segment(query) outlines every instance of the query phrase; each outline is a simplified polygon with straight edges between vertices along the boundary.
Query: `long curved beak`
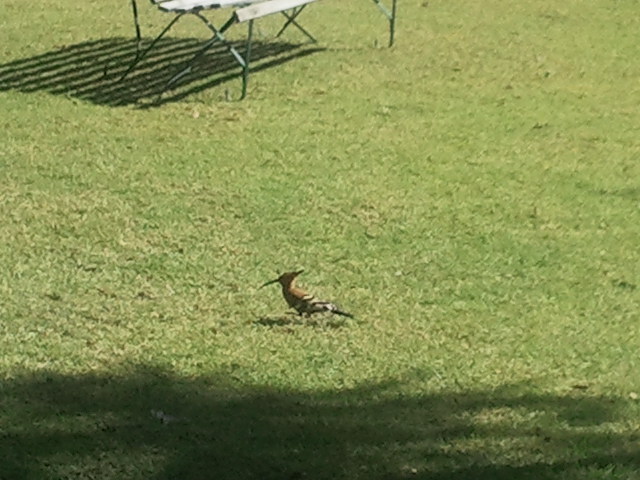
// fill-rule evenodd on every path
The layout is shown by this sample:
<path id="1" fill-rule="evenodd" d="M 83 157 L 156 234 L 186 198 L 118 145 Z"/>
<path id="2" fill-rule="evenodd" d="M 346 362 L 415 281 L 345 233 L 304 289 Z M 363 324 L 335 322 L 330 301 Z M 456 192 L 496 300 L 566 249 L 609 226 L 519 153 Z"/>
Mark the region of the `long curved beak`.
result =
<path id="1" fill-rule="evenodd" d="M 258 288 L 262 288 L 268 285 L 275 283 L 279 281 L 278 277 L 277 279 L 272 280 L 265 283 Z"/>

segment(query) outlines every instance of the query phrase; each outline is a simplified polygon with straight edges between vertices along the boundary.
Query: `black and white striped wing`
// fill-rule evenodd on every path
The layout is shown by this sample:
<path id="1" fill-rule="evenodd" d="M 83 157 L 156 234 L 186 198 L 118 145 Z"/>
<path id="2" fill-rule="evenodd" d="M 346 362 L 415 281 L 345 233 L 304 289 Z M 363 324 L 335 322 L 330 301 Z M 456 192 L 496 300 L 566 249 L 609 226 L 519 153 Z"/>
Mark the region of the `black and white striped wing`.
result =
<path id="1" fill-rule="evenodd" d="M 308 301 L 307 312 L 303 312 L 311 314 L 314 313 L 327 312 L 352 318 L 354 317 L 350 314 L 341 310 L 338 306 L 333 303 L 326 301 L 319 300 L 312 296 Z"/>

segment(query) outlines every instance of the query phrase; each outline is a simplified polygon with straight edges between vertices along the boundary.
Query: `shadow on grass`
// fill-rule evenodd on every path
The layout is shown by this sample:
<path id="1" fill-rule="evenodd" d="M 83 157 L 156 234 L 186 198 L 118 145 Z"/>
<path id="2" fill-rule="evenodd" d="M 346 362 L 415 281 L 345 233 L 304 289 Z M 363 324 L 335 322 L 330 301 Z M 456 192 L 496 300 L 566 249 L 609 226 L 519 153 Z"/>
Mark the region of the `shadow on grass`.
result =
<path id="1" fill-rule="evenodd" d="M 326 315 L 317 315 L 314 317 L 306 317 L 295 314 L 288 314 L 290 315 L 274 316 L 263 316 L 258 318 L 254 323 L 264 327 L 281 327 L 304 326 L 327 328 L 341 328 L 348 325 L 347 321 L 344 319 Z"/>
<path id="2" fill-rule="evenodd" d="M 43 373 L 19 377 L 3 382 L 1 404 L 0 479 L 90 478 L 95 479 L 404 479 L 561 479 L 632 478 L 632 472 L 640 472 L 640 451 L 636 432 L 611 433 L 606 426 L 618 418 L 623 401 L 572 393 L 563 396 L 523 393 L 526 389 L 513 386 L 497 390 L 412 396 L 402 395 L 400 386 L 392 383 L 363 386 L 349 390 L 305 393 L 239 385 L 231 380 L 232 373 L 196 378 L 177 377 L 158 369 L 140 368 L 126 376 L 93 375 L 69 376 Z"/>
<path id="3" fill-rule="evenodd" d="M 241 69 L 224 46 L 213 47 L 203 58 L 196 63 L 191 73 L 183 77 L 159 98 L 169 78 L 196 53 L 203 44 L 202 40 L 191 38 L 166 38 L 161 40 L 129 75 L 124 81 L 118 81 L 135 57 L 135 40 L 121 38 L 109 38 L 71 45 L 39 55 L 0 64 L 0 91 L 15 90 L 22 92 L 42 91 L 77 98 L 101 105 L 116 106 L 136 105 L 148 107 L 182 99 L 187 96 L 241 77 Z M 252 74 L 316 52 L 321 49 L 281 42 L 256 42 L 252 46 Z M 229 90 L 236 99 L 240 93 L 240 81 Z M 244 45 L 235 44 L 236 48 L 244 52 Z"/>

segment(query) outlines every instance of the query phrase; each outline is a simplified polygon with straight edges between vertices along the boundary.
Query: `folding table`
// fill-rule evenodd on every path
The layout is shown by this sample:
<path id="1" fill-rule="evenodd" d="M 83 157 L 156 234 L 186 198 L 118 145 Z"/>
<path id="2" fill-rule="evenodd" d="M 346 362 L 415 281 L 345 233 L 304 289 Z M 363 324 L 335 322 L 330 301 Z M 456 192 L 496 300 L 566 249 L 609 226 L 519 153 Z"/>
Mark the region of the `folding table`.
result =
<path id="1" fill-rule="evenodd" d="M 287 19 L 275 37 L 280 36 L 290 25 L 300 30 L 312 43 L 317 41 L 307 30 L 298 23 L 298 17 L 307 5 L 319 0 L 149 0 L 162 11 L 175 14 L 173 18 L 145 50 L 141 50 L 142 38 L 136 0 L 131 0 L 136 32 L 136 57 L 119 80 L 123 80 L 145 57 L 165 34 L 185 15 L 190 14 L 199 19 L 211 31 L 212 35 L 193 56 L 186 65 L 170 77 L 165 86 L 164 91 L 191 71 L 194 63 L 218 42 L 224 45 L 242 69 L 242 83 L 241 100 L 246 96 L 250 69 L 251 48 L 253 33 L 253 21 L 264 16 L 280 13 Z M 243 56 L 225 37 L 226 31 L 235 24 L 247 22 L 248 26 L 246 45 Z M 392 0 L 392 6 L 389 10 L 381 0 L 373 0 L 389 21 L 389 46 L 393 45 L 394 37 L 397 0 Z M 206 10 L 228 8 L 233 11 L 227 21 L 219 27 L 215 26 L 202 12 Z"/>

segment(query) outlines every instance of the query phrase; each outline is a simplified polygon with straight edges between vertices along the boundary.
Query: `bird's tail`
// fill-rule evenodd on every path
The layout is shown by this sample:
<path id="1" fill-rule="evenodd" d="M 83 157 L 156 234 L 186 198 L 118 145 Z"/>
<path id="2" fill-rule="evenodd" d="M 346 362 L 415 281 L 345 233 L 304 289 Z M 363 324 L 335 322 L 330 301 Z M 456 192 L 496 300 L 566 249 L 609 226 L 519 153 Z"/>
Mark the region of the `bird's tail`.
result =
<path id="1" fill-rule="evenodd" d="M 340 309 L 336 304 L 330 302 L 314 300 L 310 303 L 309 313 L 322 312 L 328 312 L 350 318 L 354 318 L 353 315 Z"/>
<path id="2" fill-rule="evenodd" d="M 341 310 L 336 308 L 337 309 L 332 310 L 332 313 L 350 318 L 354 318 L 354 314 L 353 316 L 352 314 Z"/>
<path id="3" fill-rule="evenodd" d="M 332 303 L 327 302 L 325 307 L 327 311 L 331 312 L 331 313 L 350 318 L 354 318 L 355 317 L 351 314 L 342 310 L 336 305 Z"/>

